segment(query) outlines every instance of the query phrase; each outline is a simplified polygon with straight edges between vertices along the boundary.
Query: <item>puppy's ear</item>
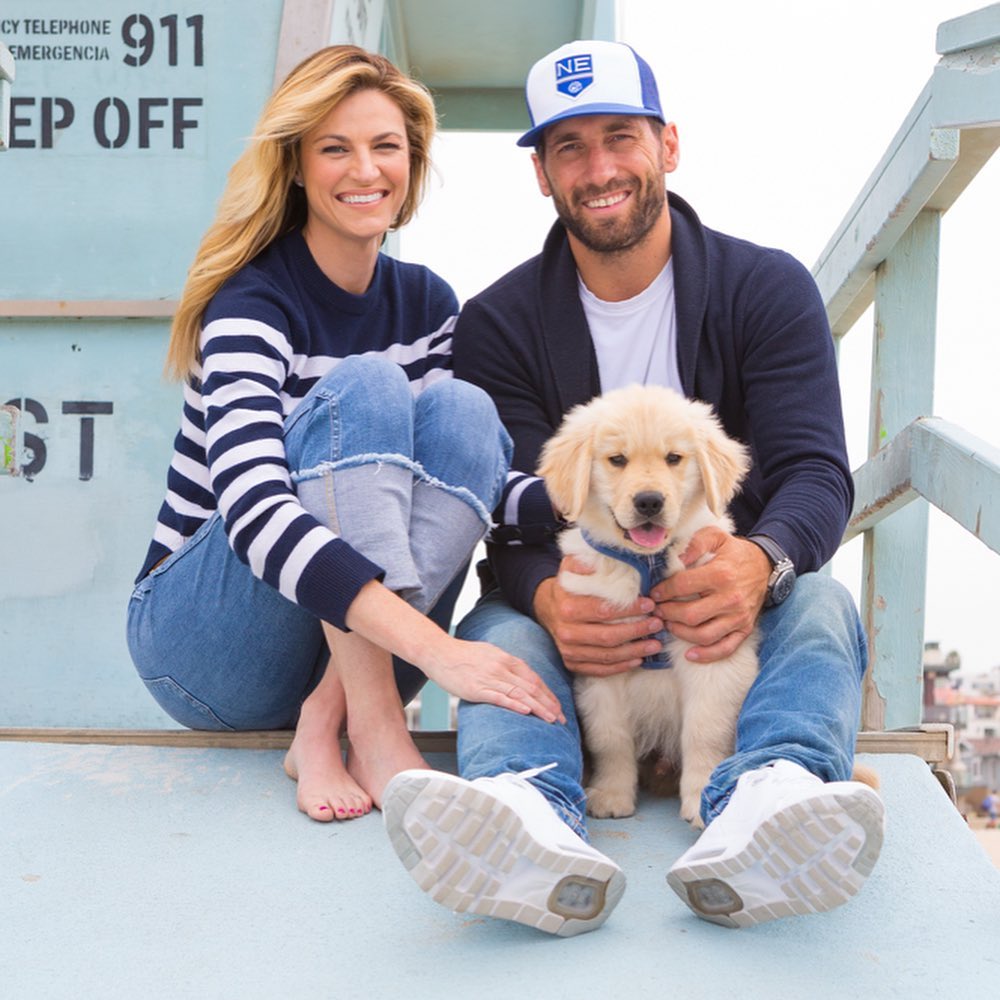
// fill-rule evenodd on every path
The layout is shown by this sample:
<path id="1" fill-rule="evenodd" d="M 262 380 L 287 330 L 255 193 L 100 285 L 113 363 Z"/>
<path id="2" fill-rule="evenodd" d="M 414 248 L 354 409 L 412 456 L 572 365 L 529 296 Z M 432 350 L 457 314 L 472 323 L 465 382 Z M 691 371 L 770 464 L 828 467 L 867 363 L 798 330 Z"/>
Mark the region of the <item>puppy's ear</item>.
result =
<path id="1" fill-rule="evenodd" d="M 704 420 L 699 437 L 697 460 L 705 491 L 707 505 L 714 515 L 721 517 L 725 515 L 728 506 L 750 468 L 749 451 L 745 446 L 726 435 L 716 418 L 709 413 Z"/>
<path id="2" fill-rule="evenodd" d="M 546 489 L 555 508 L 569 521 L 575 521 L 579 518 L 589 493 L 591 468 L 593 457 L 593 436 L 588 422 L 568 418 L 543 448 L 537 472 L 545 481 Z"/>

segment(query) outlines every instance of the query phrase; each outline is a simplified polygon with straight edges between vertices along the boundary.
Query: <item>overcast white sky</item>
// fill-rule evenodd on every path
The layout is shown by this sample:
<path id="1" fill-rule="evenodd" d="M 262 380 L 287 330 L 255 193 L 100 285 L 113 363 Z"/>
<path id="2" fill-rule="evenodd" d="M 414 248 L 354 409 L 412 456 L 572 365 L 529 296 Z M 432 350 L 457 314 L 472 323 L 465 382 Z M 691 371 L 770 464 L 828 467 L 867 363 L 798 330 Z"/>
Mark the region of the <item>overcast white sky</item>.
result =
<path id="1" fill-rule="evenodd" d="M 934 69 L 937 24 L 979 8 L 973 0 L 707 0 L 700 3 L 620 0 L 620 38 L 634 46 L 655 69 L 665 113 L 678 124 L 682 163 L 667 185 L 692 203 L 706 224 L 762 244 L 782 247 L 812 268 Z M 536 253 L 553 216 L 550 202 L 538 193 L 528 153 L 514 146 L 513 135 L 452 134 L 442 136 L 435 155 L 440 174 L 417 220 L 402 234 L 402 256 L 426 263 L 451 282 L 462 301 L 519 262 Z M 1000 207 L 1000 157 L 998 153 L 943 219 L 934 413 L 1000 446 L 1000 283 L 997 272 Z M 1000 558 L 932 507 L 925 637 L 961 654 L 964 673 L 978 673 L 1000 663 L 1000 642 L 995 625 L 1000 595 Z M 871 310 L 841 343 L 842 375 L 852 464 L 856 469 L 866 458 Z M 834 574 L 860 596 L 860 541 L 854 541 L 834 561 Z"/>

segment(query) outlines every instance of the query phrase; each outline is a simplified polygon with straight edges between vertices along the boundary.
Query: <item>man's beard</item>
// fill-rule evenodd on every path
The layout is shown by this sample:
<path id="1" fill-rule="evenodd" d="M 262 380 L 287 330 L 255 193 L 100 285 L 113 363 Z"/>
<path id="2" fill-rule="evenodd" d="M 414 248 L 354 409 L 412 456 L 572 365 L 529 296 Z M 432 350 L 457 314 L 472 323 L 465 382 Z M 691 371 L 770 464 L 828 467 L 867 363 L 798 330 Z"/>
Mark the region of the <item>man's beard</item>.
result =
<path id="1" fill-rule="evenodd" d="M 641 242 L 654 225 L 664 210 L 666 201 L 665 186 L 661 178 L 649 176 L 644 190 L 638 187 L 632 189 L 632 209 L 623 217 L 604 221 L 584 220 L 573 212 L 566 201 L 552 189 L 554 203 L 559 219 L 567 230 L 589 249 L 601 253 L 615 253 L 627 250 Z M 602 196 L 602 191 L 592 191 L 576 200 L 578 204 Z M 621 191 L 621 184 L 610 189 Z"/>

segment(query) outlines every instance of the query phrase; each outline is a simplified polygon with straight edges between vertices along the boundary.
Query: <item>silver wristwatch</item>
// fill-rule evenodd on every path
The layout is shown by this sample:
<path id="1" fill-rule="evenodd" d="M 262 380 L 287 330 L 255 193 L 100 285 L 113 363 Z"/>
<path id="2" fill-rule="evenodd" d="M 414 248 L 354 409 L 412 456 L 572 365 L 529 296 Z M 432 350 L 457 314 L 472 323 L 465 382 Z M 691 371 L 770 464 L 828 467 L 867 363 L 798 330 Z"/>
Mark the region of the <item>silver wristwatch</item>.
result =
<path id="1" fill-rule="evenodd" d="M 750 535 L 748 540 L 753 542 L 764 551 L 772 565 L 772 571 L 767 582 L 767 593 L 763 607 L 769 607 L 781 604 L 790 594 L 794 586 L 796 578 L 795 568 L 791 560 L 778 543 L 767 535 Z"/>

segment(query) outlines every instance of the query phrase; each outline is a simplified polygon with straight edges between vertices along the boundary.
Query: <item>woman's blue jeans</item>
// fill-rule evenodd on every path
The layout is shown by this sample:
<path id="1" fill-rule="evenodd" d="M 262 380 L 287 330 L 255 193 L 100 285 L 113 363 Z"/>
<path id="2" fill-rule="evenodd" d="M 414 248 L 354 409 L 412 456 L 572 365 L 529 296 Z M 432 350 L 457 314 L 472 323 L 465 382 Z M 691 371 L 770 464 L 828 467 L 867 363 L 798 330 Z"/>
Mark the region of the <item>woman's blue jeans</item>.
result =
<path id="1" fill-rule="evenodd" d="M 716 768 L 703 794 L 701 812 L 706 825 L 724 808 L 741 774 L 780 758 L 795 762 L 827 781 L 848 780 L 852 770 L 861 699 L 861 682 L 867 662 L 867 644 L 854 603 L 846 589 L 824 574 L 805 574 L 799 578 L 791 596 L 781 605 L 764 611 L 760 618 L 760 672 L 745 701 L 738 722 L 735 753 Z M 482 599 L 457 627 L 461 639 L 488 641 L 523 659 L 536 670 L 560 700 L 567 723 L 551 724 L 490 705 L 461 703 L 458 718 L 458 761 L 460 773 L 468 779 L 510 771 L 516 772 L 555 762 L 559 765 L 531 779 L 562 818 L 581 835 L 586 836 L 580 731 L 573 704 L 572 679 L 547 631 L 534 620 L 514 611 L 496 590 Z"/>
<path id="2" fill-rule="evenodd" d="M 284 446 L 301 506 L 386 571 L 384 583 L 447 630 L 471 554 L 485 530 L 506 478 L 512 445 L 487 394 L 470 384 L 447 378 L 431 384 L 414 399 L 406 374 L 399 366 L 379 358 L 349 357 L 316 384 L 285 422 Z M 255 577 L 231 549 L 218 511 L 189 540 L 136 585 L 128 606 L 128 645 L 140 676 L 163 709 L 182 725 L 198 729 L 270 729 L 294 727 L 302 703 L 321 678 L 329 657 L 320 620 Z M 426 679 L 416 668 L 396 660 L 396 679 L 404 702 L 412 698 Z"/>

